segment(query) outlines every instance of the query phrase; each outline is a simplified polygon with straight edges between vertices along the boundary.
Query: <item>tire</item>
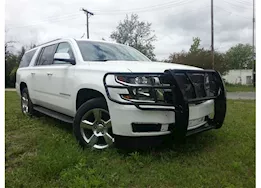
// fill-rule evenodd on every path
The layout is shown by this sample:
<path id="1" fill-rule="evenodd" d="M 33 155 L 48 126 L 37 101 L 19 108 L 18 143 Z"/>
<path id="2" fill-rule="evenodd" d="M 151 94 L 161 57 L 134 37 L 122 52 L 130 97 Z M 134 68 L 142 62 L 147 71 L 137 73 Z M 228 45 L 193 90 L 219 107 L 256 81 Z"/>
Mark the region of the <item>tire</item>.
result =
<path id="1" fill-rule="evenodd" d="M 76 138 L 79 144 L 83 147 L 89 147 L 94 149 L 98 149 L 102 150 L 114 145 L 114 137 L 112 131 L 112 127 L 109 113 L 106 101 L 104 98 L 96 98 L 88 101 L 81 105 L 76 114 L 73 125 L 73 130 Z"/>
<path id="2" fill-rule="evenodd" d="M 22 90 L 21 97 L 21 110 L 24 115 L 31 116 L 35 114 L 35 112 L 33 108 L 33 103 L 31 101 L 28 90 L 29 89 L 25 88 Z"/>

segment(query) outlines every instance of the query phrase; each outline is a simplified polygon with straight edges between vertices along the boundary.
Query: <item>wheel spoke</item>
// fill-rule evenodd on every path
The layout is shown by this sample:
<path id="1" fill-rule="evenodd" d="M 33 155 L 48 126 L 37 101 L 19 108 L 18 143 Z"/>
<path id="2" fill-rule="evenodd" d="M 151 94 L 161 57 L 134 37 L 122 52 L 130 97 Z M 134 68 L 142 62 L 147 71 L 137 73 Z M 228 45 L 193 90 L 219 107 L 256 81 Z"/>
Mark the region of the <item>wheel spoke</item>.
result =
<path id="1" fill-rule="evenodd" d="M 22 99 L 23 100 L 27 102 L 28 101 L 27 97 L 23 96 Z"/>
<path id="2" fill-rule="evenodd" d="M 93 125 L 93 123 L 86 120 L 83 120 L 80 126 L 82 127 L 80 128 L 88 129 L 92 129 Z"/>
<path id="3" fill-rule="evenodd" d="M 109 133 L 105 133 L 104 136 L 104 138 L 106 142 L 108 145 L 112 145 L 114 141 L 114 138 L 111 137 Z"/>
<path id="4" fill-rule="evenodd" d="M 101 120 L 101 110 L 97 109 L 95 109 L 94 111 L 93 109 L 94 119 L 95 117 L 95 122 L 100 122 Z"/>
<path id="5" fill-rule="evenodd" d="M 88 143 L 90 146 L 94 146 L 98 141 L 98 137 L 94 134 L 89 138 Z"/>
<path id="6" fill-rule="evenodd" d="M 108 128 L 111 128 L 111 120 L 110 119 L 106 121 L 102 120 L 104 125 Z"/>

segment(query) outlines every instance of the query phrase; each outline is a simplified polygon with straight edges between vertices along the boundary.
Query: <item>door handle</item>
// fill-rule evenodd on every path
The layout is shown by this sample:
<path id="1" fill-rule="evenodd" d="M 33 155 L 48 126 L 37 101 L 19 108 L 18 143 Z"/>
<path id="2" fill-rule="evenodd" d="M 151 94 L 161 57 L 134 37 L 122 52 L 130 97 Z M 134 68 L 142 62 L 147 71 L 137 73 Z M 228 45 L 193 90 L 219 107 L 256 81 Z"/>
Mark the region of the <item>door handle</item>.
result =
<path id="1" fill-rule="evenodd" d="M 31 72 L 31 75 L 34 76 L 36 74 L 33 72 Z"/>
<path id="2" fill-rule="evenodd" d="M 52 76 L 53 74 L 48 72 L 47 74 L 48 76 Z"/>

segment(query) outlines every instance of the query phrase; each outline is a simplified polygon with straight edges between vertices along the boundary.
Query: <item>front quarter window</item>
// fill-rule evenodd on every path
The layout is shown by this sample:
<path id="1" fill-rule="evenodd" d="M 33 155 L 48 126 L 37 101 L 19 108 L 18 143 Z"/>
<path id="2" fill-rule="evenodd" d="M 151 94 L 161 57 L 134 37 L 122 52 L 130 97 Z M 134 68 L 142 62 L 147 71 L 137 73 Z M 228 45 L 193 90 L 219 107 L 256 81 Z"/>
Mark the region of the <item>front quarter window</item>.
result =
<path id="1" fill-rule="evenodd" d="M 77 41 L 77 43 L 81 52 L 84 61 L 135 61 L 150 61 L 147 57 L 138 51 L 133 48 L 124 45 L 108 43 L 103 42 L 83 41 Z"/>

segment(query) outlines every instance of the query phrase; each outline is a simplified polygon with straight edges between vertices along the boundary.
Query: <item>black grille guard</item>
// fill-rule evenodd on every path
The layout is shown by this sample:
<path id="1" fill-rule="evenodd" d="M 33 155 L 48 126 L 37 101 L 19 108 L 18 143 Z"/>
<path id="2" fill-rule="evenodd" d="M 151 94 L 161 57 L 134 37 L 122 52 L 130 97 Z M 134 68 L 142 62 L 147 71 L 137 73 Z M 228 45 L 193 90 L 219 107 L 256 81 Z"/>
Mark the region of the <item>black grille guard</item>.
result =
<path id="1" fill-rule="evenodd" d="M 198 130 L 186 131 L 189 123 L 189 104 L 207 101 L 208 100 L 214 100 L 214 119 L 207 119 L 207 125 L 205 129 L 201 127 L 198 132 L 201 132 L 213 128 L 220 128 L 224 121 L 226 113 L 226 93 L 223 81 L 220 74 L 214 70 L 167 70 L 162 73 L 123 73 L 111 72 L 104 75 L 103 81 L 106 92 L 108 99 L 116 103 L 120 104 L 129 105 L 135 105 L 138 109 L 143 110 L 171 111 L 175 111 L 175 132 L 178 132 L 178 137 L 182 137 L 191 134 L 197 133 Z M 166 89 L 171 89 L 172 95 L 176 97 L 175 102 L 171 103 L 159 102 L 152 103 L 146 102 L 132 102 L 128 101 L 124 102 L 113 99 L 110 94 L 108 88 L 126 89 L 143 88 Z M 117 85 L 107 85 L 106 80 L 108 75 L 121 76 L 154 76 L 163 77 L 169 81 L 169 86 L 147 86 L 123 85 L 125 84 Z M 203 97 L 198 97 L 195 84 L 189 76 L 195 74 L 204 74 L 204 76 L 208 75 L 213 77 L 213 81 L 217 89 L 216 95 L 207 95 Z M 185 76 L 192 87 L 195 97 L 191 98 L 186 97 L 182 89 L 182 83 L 180 83 L 178 78 L 179 74 Z M 206 92 L 205 81 L 204 79 L 204 92 Z"/>

